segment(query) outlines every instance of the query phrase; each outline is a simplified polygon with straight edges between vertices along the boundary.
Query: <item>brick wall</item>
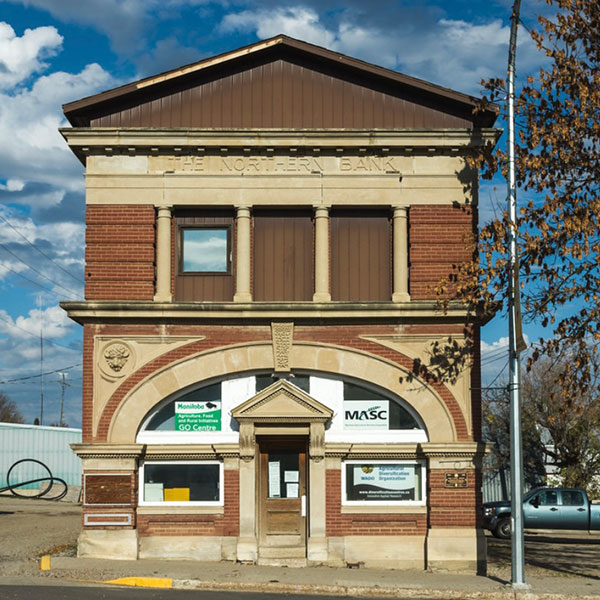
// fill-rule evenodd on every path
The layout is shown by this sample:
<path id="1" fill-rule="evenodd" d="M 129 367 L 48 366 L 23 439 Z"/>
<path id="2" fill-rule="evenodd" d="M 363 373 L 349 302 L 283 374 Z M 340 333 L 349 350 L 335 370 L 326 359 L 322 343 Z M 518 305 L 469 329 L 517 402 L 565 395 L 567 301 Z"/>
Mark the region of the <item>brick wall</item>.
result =
<path id="1" fill-rule="evenodd" d="M 481 496 L 479 491 L 481 487 L 481 475 L 473 470 L 460 470 L 461 473 L 467 472 L 468 488 L 445 488 L 445 474 L 455 472 L 450 470 L 431 469 L 428 474 L 427 485 L 428 489 L 429 527 L 470 527 L 481 526 Z"/>
<path id="2" fill-rule="evenodd" d="M 87 300 L 151 300 L 154 294 L 155 224 L 155 212 L 153 206 L 133 206 L 95 205 L 87 207 L 86 218 L 86 244 L 85 295 Z"/>
<path id="3" fill-rule="evenodd" d="M 138 530 L 140 537 L 177 535 L 182 536 L 239 536 L 239 470 L 224 470 L 224 514 L 176 514 L 179 507 L 173 507 L 173 514 L 147 515 L 138 515 Z"/>
<path id="4" fill-rule="evenodd" d="M 383 335 L 398 334 L 398 327 L 393 325 L 346 325 L 342 326 L 297 326 L 294 330 L 294 341 L 311 341 L 349 347 L 382 357 L 398 364 L 410 371 L 414 371 L 416 367 L 415 362 L 406 356 L 392 349 L 361 338 L 364 335 Z M 458 403 L 446 386 L 432 379 L 428 382 L 440 396 L 446 405 L 454 420 L 458 439 L 467 441 L 471 439 L 464 416 Z M 408 335 L 413 334 L 452 335 L 450 334 L 462 335 L 465 327 L 449 325 L 440 326 L 436 325 L 402 326 L 402 333 Z M 361 377 L 361 373 L 356 373 L 356 377 Z"/>
<path id="5" fill-rule="evenodd" d="M 472 241 L 476 225 L 472 208 L 463 206 L 431 205 L 427 206 L 411 206 L 409 213 L 409 277 L 411 298 L 415 300 L 434 299 L 435 295 L 433 289 L 442 278 L 448 277 L 455 273 L 453 266 L 473 259 Z"/>
<path id="6" fill-rule="evenodd" d="M 427 514 L 421 514 L 341 514 L 341 470 L 332 469 L 326 472 L 326 536 L 366 535 L 377 535 L 381 536 L 392 535 L 425 535 L 427 527 Z"/>
<path id="7" fill-rule="evenodd" d="M 113 414 L 121 401 L 129 391 L 143 379 L 168 364 L 207 350 L 246 342 L 271 340 L 270 328 L 265 326 L 233 326 L 169 325 L 161 326 L 139 325 L 86 325 L 85 330 L 90 339 L 94 335 L 118 336 L 135 335 L 176 335 L 205 336 L 203 340 L 194 342 L 165 353 L 148 363 L 125 379 L 113 395 L 103 411 L 97 437 L 92 439 L 91 421 L 92 391 L 91 357 L 87 358 L 92 343 L 84 336 L 84 361 L 89 361 L 90 367 L 84 367 L 83 436 L 84 442 L 94 441 L 98 442 L 105 441 Z M 415 367 L 412 360 L 390 348 L 362 339 L 360 335 L 397 334 L 399 329 L 394 325 L 347 325 L 343 327 L 333 326 L 297 326 L 294 331 L 294 340 L 330 344 L 352 348 L 376 355 L 399 364 L 410 371 Z M 457 401 L 445 385 L 431 380 L 430 384 L 444 401 L 455 422 L 458 439 L 466 441 L 471 439 L 464 416 Z M 462 334 L 464 327 L 449 325 L 441 326 L 428 325 L 424 326 L 404 326 L 402 332 L 408 334 Z"/>
<path id="8" fill-rule="evenodd" d="M 116 475 L 114 471 L 103 472 L 98 470 L 91 472 L 84 472 L 82 476 L 83 496 L 82 524 L 86 523 L 84 519 L 87 514 L 90 522 L 97 521 L 107 522 L 114 521 L 115 526 L 107 525 L 96 526 L 87 524 L 83 526 L 89 529 L 131 529 L 135 527 L 135 506 L 137 502 L 137 474 L 133 472 L 126 472 Z M 131 525 L 118 525 L 124 521 L 123 514 L 131 514 Z M 114 517 L 109 516 L 114 513 Z M 95 517 L 94 515 L 104 515 Z"/>
<path id="9" fill-rule="evenodd" d="M 175 362 L 187 356 L 191 356 L 210 349 L 248 342 L 271 340 L 270 326 L 247 327 L 239 326 L 234 327 L 230 326 L 138 326 L 134 325 L 124 326 L 104 325 L 93 326 L 96 334 L 121 336 L 146 334 L 147 335 L 175 335 L 206 336 L 203 340 L 195 341 L 170 351 L 166 352 L 134 372 L 123 382 L 109 400 L 101 416 L 96 438 L 91 437 L 91 428 L 84 431 L 83 436 L 84 442 L 92 441 L 99 442 L 106 441 L 111 419 L 120 402 L 131 389 L 145 378 L 168 364 Z"/>

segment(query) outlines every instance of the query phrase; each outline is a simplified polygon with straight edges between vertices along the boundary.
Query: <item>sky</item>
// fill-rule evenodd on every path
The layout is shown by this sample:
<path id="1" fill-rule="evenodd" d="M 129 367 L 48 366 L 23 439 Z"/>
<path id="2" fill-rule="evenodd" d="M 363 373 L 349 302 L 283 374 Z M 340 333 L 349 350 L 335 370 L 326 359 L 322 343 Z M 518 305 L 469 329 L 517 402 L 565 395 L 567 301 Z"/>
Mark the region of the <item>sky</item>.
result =
<path id="1" fill-rule="evenodd" d="M 81 425 L 81 327 L 68 319 L 58 302 L 83 298 L 84 234 L 84 170 L 57 130 L 68 125 L 62 113 L 62 104 L 282 33 L 469 94 L 480 96 L 482 78 L 505 76 L 512 0 L 381 0 L 374 2 L 355 0 L 0 0 L 0 391 L 12 398 L 28 423 L 40 417 L 43 392 L 43 425 L 58 422 L 64 380 L 64 421 L 73 428 Z M 482 330 L 483 382 L 500 381 L 505 374 L 507 333 L 505 321 L 498 316 Z M 519 30 L 518 75 L 520 81 L 538 69 L 542 59 L 523 27 Z M 505 183 L 499 179 L 482 184 L 480 195 L 481 222 L 492 216 L 495 204 L 505 202 Z M 521 15 L 524 25 L 535 26 L 537 12 L 547 10 L 541 0 L 524 2 Z M 526 338 L 534 339 L 540 335 L 537 327 L 530 325 L 525 328 Z"/>

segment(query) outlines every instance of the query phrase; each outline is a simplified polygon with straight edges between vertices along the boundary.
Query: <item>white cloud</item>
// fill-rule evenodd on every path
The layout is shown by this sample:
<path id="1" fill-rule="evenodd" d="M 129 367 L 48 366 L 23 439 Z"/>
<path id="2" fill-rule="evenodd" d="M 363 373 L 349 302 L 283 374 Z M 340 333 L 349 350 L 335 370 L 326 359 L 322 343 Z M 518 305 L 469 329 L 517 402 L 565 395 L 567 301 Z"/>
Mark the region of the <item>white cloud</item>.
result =
<path id="1" fill-rule="evenodd" d="M 64 22 L 71 23 L 76 23 L 89 26 L 104 34 L 110 39 L 113 49 L 120 54 L 132 55 L 145 49 L 146 39 L 144 33 L 154 22 L 158 13 L 166 18 L 173 17 L 172 13 L 181 7 L 202 5 L 207 3 L 211 0 L 85 0 L 77 3 L 72 0 L 9 0 L 11 2 L 48 11 L 54 17 Z"/>
<path id="2" fill-rule="evenodd" d="M 508 348 L 508 337 L 501 337 L 497 340 L 492 342 L 491 344 L 481 340 L 481 351 L 483 355 L 494 353 L 498 353 L 499 350 L 506 349 Z"/>
<path id="3" fill-rule="evenodd" d="M 259 38 L 267 38 L 281 33 L 335 50 L 361 59 L 464 92 L 478 94 L 480 80 L 494 76 L 501 76 L 505 73 L 510 26 L 497 19 L 484 23 L 471 23 L 461 20 L 442 19 L 416 22 L 400 21 L 395 29 L 384 29 L 353 22 L 344 13 L 336 26 L 326 27 L 315 10 L 298 5 L 287 8 L 249 10 L 225 15 L 220 27 L 223 32 L 254 31 Z M 523 74 L 539 63 L 540 57 L 529 37 L 525 35 L 519 38 L 519 70 Z"/>
<path id="4" fill-rule="evenodd" d="M 26 29 L 22 36 L 18 37 L 12 27 L 7 22 L 0 22 L 0 88 L 10 88 L 26 80 L 31 74 L 43 71 L 48 66 L 41 59 L 55 55 L 59 50 L 62 44 L 63 38 L 54 27 L 50 26 L 33 29 Z"/>
<path id="5" fill-rule="evenodd" d="M 267 38 L 282 33 L 300 39 L 304 41 L 331 48 L 336 44 L 336 34 L 327 30 L 319 21 L 319 15 L 313 10 L 298 6 L 297 7 L 283 8 L 272 10 L 245 11 L 226 15 L 221 24 L 221 29 L 225 32 L 251 30 L 256 31 L 259 38 Z"/>
<path id="6" fill-rule="evenodd" d="M 33 336 L 39 336 L 42 329 L 44 338 L 49 339 L 59 339 L 63 337 L 67 334 L 69 329 L 76 325 L 67 316 L 66 312 L 57 305 L 42 309 L 37 308 L 30 310 L 27 316 L 20 315 L 13 319 L 4 310 L 0 310 L 0 333 L 5 334 L 14 339 L 27 339 Z"/>
<path id="7" fill-rule="evenodd" d="M 96 63 L 88 65 L 79 73 L 55 72 L 38 78 L 30 88 L 23 88 L 11 93 L 0 93 L 0 139 L 7 141 L 0 145 L 0 178 L 9 174 L 12 180 L 44 182 L 66 190 L 81 190 L 84 184 L 81 176 L 82 168 L 67 146 L 57 129 L 67 124 L 60 109 L 62 104 L 91 94 L 107 87 L 112 77 Z M 48 205 L 59 203 L 62 195 L 58 192 L 40 200 Z M 12 189 L 8 188 L 10 192 L 17 189 L 13 184 Z"/>

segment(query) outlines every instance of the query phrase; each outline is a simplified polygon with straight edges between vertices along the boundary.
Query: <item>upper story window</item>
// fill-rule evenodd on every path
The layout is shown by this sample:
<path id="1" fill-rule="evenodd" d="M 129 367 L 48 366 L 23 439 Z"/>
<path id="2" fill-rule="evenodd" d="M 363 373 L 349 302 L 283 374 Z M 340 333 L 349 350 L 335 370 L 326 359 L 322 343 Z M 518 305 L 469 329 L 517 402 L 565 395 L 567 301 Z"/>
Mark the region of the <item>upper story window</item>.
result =
<path id="1" fill-rule="evenodd" d="M 182 209 L 175 212 L 176 241 L 175 275 L 174 282 L 174 301 L 195 302 L 220 302 L 233 301 L 234 287 L 233 274 L 235 267 L 232 258 L 234 250 L 234 215 L 231 209 L 214 209 L 200 210 Z"/>
<path id="2" fill-rule="evenodd" d="M 231 253 L 230 232 L 230 227 L 204 227 L 200 228 L 181 228 L 181 261 L 180 268 L 182 273 L 229 273 L 231 262 L 230 257 Z"/>

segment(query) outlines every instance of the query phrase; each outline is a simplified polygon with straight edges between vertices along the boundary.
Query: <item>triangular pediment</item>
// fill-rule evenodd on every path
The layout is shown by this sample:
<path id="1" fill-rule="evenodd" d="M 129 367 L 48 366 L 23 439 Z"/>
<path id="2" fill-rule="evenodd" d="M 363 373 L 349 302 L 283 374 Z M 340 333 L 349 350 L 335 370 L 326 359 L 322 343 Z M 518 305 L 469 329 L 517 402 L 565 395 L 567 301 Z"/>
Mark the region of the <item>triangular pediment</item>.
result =
<path id="1" fill-rule="evenodd" d="M 495 107 L 474 113 L 476 99 L 468 95 L 282 35 L 64 105 L 64 112 L 71 124 L 77 127 L 215 128 L 372 129 L 468 128 L 492 125 L 497 115 Z"/>
<path id="2" fill-rule="evenodd" d="M 263 390 L 231 411 L 233 417 L 239 421 L 270 422 L 295 422 L 299 423 L 324 422 L 332 417 L 333 411 L 294 385 L 285 380 L 279 380 Z"/>

